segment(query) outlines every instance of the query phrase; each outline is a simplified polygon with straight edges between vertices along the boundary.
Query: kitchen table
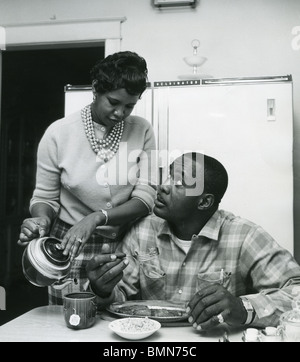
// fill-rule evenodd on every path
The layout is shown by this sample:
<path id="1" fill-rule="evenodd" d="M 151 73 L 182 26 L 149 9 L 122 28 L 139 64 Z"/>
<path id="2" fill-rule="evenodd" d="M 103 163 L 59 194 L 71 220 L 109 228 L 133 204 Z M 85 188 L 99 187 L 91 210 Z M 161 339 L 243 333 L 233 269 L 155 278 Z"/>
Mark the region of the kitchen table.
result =
<path id="1" fill-rule="evenodd" d="M 75 330 L 68 328 L 65 323 L 62 306 L 42 306 L 31 310 L 1 326 L 0 327 L 0 341 L 3 342 L 116 342 L 129 341 L 120 337 L 109 329 L 109 325 L 110 321 L 116 319 L 107 312 L 97 314 L 96 322 L 93 326 L 87 329 Z M 187 342 L 191 343 L 206 342 L 217 342 L 222 336 L 224 331 L 228 331 L 229 341 L 242 342 L 243 329 L 231 329 L 226 325 L 221 325 L 212 332 L 201 333 L 186 323 L 181 324 L 179 323 L 169 323 L 151 336 L 141 341 L 150 342 Z"/>

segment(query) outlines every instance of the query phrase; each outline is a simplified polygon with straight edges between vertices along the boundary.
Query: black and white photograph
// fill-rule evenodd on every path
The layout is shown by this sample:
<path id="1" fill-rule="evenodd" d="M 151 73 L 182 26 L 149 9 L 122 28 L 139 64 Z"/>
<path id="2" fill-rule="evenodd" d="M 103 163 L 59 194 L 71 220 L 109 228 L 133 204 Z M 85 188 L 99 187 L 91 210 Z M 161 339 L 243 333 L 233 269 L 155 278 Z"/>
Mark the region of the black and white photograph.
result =
<path id="1" fill-rule="evenodd" d="M 200 357 L 202 342 L 300 342 L 300 3 L 296 0 L 0 0 L 0 342 L 102 342 L 99 357 L 124 357 L 131 359 L 146 357 Z"/>

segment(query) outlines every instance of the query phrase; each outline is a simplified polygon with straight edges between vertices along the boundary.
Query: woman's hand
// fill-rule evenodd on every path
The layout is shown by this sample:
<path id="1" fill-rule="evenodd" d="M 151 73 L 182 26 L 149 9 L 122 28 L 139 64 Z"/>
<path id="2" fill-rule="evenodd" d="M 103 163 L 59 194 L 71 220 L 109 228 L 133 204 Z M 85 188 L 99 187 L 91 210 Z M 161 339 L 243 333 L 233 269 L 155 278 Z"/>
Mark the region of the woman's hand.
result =
<path id="1" fill-rule="evenodd" d="M 240 299 L 240 298 L 234 296 L 225 288 L 219 284 L 215 284 L 205 283 L 203 287 L 193 296 L 188 305 L 187 311 L 189 315 L 188 321 L 193 325 L 193 327 L 199 330 L 206 330 L 215 327 L 219 324 L 225 322 L 232 325 L 240 325 L 244 323 L 247 317 L 247 313 Z"/>
<path id="2" fill-rule="evenodd" d="M 64 249 L 63 254 L 67 256 L 69 253 L 72 261 L 81 251 L 86 242 L 90 237 L 95 230 L 97 226 L 103 225 L 106 220 L 104 215 L 100 212 L 94 212 L 85 217 L 79 222 L 70 228 L 63 238 L 60 248 Z"/>
<path id="3" fill-rule="evenodd" d="M 50 218 L 46 217 L 34 217 L 32 218 L 28 218 L 24 220 L 21 226 L 21 231 L 20 231 L 18 244 L 22 246 L 26 245 L 32 240 L 39 237 L 43 237 L 49 233 L 51 225 L 51 221 Z"/>

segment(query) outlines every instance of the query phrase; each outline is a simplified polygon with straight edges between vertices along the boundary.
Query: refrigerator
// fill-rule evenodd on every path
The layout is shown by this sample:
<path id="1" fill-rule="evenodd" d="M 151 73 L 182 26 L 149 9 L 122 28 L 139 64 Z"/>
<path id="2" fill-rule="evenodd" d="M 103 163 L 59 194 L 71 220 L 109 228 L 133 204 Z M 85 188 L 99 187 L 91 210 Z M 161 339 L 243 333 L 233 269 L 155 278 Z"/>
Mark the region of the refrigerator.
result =
<path id="1" fill-rule="evenodd" d="M 158 136 L 158 146 L 160 150 L 168 149 L 169 159 L 161 157 L 158 164 L 162 169 L 162 178 L 166 177 L 168 165 L 174 153 L 182 153 L 190 151 L 199 151 L 216 158 L 226 167 L 229 177 L 229 186 L 219 207 L 237 215 L 248 219 L 260 225 L 284 247 L 293 254 L 294 245 L 293 236 L 293 125 L 292 77 L 290 75 L 272 77 L 212 79 L 188 81 L 170 81 L 154 82 L 153 95 L 153 124 Z"/>
<path id="2" fill-rule="evenodd" d="M 135 108 L 133 113 L 148 119 L 153 126 L 157 141 L 159 170 L 162 179 L 167 177 L 169 163 L 179 154 L 191 151 L 198 151 L 218 159 L 226 167 L 229 177 L 229 185 L 221 203 L 220 208 L 252 221 L 263 227 L 281 245 L 293 254 L 294 250 L 293 193 L 293 90 L 292 77 L 289 75 L 279 76 L 186 80 L 156 81 L 148 88 Z M 66 115 L 92 101 L 91 88 L 82 86 L 65 86 Z"/>

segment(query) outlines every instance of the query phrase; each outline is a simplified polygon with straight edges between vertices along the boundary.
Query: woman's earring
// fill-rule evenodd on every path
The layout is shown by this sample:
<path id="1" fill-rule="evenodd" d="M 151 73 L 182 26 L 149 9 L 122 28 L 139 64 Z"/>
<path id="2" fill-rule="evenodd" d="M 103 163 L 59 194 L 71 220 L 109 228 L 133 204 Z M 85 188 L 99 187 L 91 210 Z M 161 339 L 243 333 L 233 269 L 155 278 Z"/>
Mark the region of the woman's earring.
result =
<path id="1" fill-rule="evenodd" d="M 96 92 L 94 92 L 93 95 L 93 103 L 95 103 L 96 99 Z"/>

